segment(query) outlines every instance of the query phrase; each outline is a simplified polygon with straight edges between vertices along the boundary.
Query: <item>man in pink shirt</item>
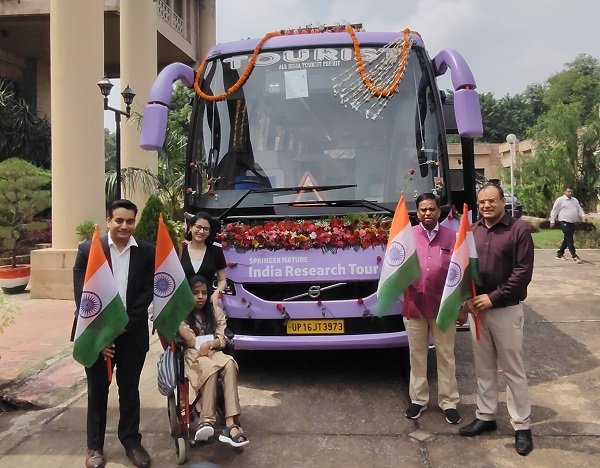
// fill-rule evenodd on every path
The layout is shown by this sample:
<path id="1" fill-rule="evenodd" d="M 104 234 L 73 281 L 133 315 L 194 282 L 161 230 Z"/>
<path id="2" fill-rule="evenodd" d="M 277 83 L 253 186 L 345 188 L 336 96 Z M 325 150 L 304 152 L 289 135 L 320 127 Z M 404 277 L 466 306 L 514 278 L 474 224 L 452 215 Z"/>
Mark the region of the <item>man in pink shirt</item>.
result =
<path id="1" fill-rule="evenodd" d="M 446 332 L 441 331 L 435 323 L 456 238 L 455 232 L 439 224 L 441 212 L 436 196 L 430 193 L 424 193 L 416 199 L 417 215 L 420 223 L 412 228 L 414 234 L 421 270 L 421 277 L 406 290 L 403 316 L 409 341 L 410 363 L 411 367 L 409 389 L 411 403 L 405 412 L 406 418 L 417 419 L 426 408 L 429 401 L 429 388 L 427 378 L 427 361 L 430 333 L 432 334 L 436 349 L 438 384 L 438 405 L 444 411 L 447 423 L 457 424 L 462 420 L 456 409 L 459 398 L 455 370 L 454 344 L 456 329 L 452 326 Z"/>

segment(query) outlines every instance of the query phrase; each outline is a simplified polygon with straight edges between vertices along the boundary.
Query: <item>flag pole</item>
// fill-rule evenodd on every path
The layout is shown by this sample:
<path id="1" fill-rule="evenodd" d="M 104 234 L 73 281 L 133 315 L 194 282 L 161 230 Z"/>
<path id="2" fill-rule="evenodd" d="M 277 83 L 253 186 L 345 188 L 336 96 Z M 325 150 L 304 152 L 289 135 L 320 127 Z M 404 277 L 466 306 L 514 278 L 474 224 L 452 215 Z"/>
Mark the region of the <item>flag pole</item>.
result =
<path id="1" fill-rule="evenodd" d="M 473 317 L 475 326 L 476 340 L 479 341 L 480 339 L 480 323 L 478 315 L 474 315 Z M 471 220 L 470 211 L 467 204 L 465 202 L 463 205 L 463 216 L 467 216 L 467 222 L 470 228 L 471 224 Z M 475 281 L 471 277 L 471 290 L 472 298 L 476 297 L 476 290 Z"/>
<path id="2" fill-rule="evenodd" d="M 109 386 L 111 384 L 112 380 L 112 375 L 113 371 L 112 366 L 112 358 L 110 357 L 106 357 L 105 362 L 106 360 L 107 370 L 107 374 Z"/>
<path id="3" fill-rule="evenodd" d="M 478 341 L 480 340 L 480 327 L 479 316 L 477 315 L 473 315 L 473 317 L 475 328 L 477 342 Z M 477 295 L 476 294 L 475 284 L 473 280 L 471 280 L 471 288 L 472 296 L 473 298 Z"/>

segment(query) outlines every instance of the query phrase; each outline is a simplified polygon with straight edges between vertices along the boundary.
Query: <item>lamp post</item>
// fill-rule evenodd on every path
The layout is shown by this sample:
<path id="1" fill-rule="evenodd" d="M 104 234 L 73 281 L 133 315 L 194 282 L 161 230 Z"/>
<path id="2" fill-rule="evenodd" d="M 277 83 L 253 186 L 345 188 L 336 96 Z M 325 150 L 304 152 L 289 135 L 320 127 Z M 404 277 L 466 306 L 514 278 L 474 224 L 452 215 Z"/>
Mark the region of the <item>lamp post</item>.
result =
<path id="1" fill-rule="evenodd" d="M 114 108 L 108 105 L 108 98 L 114 85 L 112 83 L 106 76 L 97 83 L 101 93 L 104 97 L 104 110 L 108 110 L 113 112 L 115 116 L 115 130 L 116 136 L 115 140 L 116 146 L 115 150 L 116 156 L 116 200 L 121 199 L 121 144 L 120 131 L 121 115 L 129 118 L 131 114 L 131 105 L 135 96 L 135 94 L 128 84 L 121 94 L 126 105 L 126 111 Z"/>
<path id="2" fill-rule="evenodd" d="M 510 148 L 510 173 L 511 195 L 511 216 L 514 217 L 515 202 L 514 183 L 514 169 L 515 149 L 515 145 L 517 141 L 516 135 L 512 134 L 507 135 L 506 140 L 508 144 L 509 142 Z"/>

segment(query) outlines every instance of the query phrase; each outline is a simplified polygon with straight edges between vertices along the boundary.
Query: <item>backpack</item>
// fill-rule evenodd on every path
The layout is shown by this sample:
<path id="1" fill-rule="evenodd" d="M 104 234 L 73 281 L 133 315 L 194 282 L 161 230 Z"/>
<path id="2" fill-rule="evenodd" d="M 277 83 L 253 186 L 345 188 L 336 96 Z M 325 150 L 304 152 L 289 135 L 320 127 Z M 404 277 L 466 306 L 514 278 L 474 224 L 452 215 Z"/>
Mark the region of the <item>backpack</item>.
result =
<path id="1" fill-rule="evenodd" d="M 175 355 L 171 347 L 167 347 L 161 355 L 157 364 L 157 379 L 158 389 L 161 394 L 165 396 L 169 396 L 173 395 L 177 382 L 176 375 L 177 363 Z"/>

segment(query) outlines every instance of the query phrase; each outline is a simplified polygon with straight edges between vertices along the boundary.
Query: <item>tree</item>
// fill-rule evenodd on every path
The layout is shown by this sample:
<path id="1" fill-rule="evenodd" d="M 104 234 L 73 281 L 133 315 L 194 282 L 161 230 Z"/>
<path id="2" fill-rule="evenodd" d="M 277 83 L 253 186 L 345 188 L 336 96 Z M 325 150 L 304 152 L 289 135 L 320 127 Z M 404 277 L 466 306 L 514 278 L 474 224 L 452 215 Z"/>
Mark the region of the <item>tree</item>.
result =
<path id="1" fill-rule="evenodd" d="M 11 267 L 16 268 L 17 249 L 24 236 L 25 231 L 39 229 L 46 224 L 33 221 L 33 217 L 51 206 L 51 199 L 49 187 L 51 177 L 49 171 L 39 168 L 24 160 L 17 158 L 11 158 L 0 162 L 0 246 L 11 250 Z"/>
<path id="2" fill-rule="evenodd" d="M 162 200 L 171 219 L 183 219 L 182 211 L 184 196 L 184 185 L 187 138 L 192 108 L 190 104 L 194 91 L 187 88 L 178 82 L 174 87 L 173 97 L 168 119 L 167 132 L 163 148 L 159 153 L 159 158 L 158 180 L 162 195 Z"/>
<path id="3" fill-rule="evenodd" d="M 594 109 L 600 101 L 600 62 L 596 59 L 588 55 L 578 55 L 574 61 L 566 64 L 567 69 L 552 76 L 548 79 L 549 86 L 544 96 L 544 102 L 549 107 L 555 106 L 559 103 L 568 104 L 578 102 L 581 104 L 581 118 L 583 122 L 594 113 Z"/>
<path id="4" fill-rule="evenodd" d="M 547 108 L 543 101 L 544 89 L 542 85 L 537 84 L 528 86 L 524 93 L 512 96 L 507 95 L 497 100 L 491 92 L 480 95 L 480 103 L 484 128 L 483 141 L 499 143 L 503 143 L 508 134 L 513 133 L 520 139 L 524 139 L 529 128 L 535 124 L 538 118 Z"/>
<path id="5" fill-rule="evenodd" d="M 49 168 L 51 159 L 51 134 L 50 125 L 47 119 L 41 119 L 34 114 L 24 100 L 18 98 L 10 82 L 0 78 L 0 161 L 10 158 L 16 155 L 39 166 Z"/>
<path id="6" fill-rule="evenodd" d="M 542 100 L 549 108 L 538 120 L 537 124 L 532 127 L 528 135 L 536 141 L 536 150 L 535 155 L 524 161 L 520 173 L 520 179 L 524 182 L 518 187 L 517 194 L 522 200 L 528 212 L 546 216 L 551 208 L 554 198 L 562 193 L 567 185 L 572 187 L 586 211 L 594 210 L 598 201 L 598 183 L 600 179 L 600 121 L 599 112 L 600 92 L 600 62 L 592 57 L 579 55 L 573 62 L 566 65 L 566 69 L 550 77 Z"/>
<path id="7" fill-rule="evenodd" d="M 137 224 L 134 233 L 134 238 L 154 244 L 156 243 L 159 216 L 162 214 L 175 247 L 179 245 L 180 241 L 178 234 L 178 226 L 174 223 L 169 221 L 164 206 L 159 197 L 155 195 L 151 195 L 148 199 Z"/>
<path id="8" fill-rule="evenodd" d="M 116 136 L 115 132 L 111 132 L 109 129 L 105 128 L 104 131 L 104 137 L 105 159 L 105 172 L 114 172 L 116 167 Z"/>
<path id="9" fill-rule="evenodd" d="M 190 101 L 195 93 L 178 82 L 174 87 L 173 96 L 168 118 L 167 132 L 163 148 L 158 154 L 158 171 L 155 175 L 149 170 L 138 168 L 126 168 L 122 170 L 122 178 L 125 188 L 125 193 L 129 189 L 135 190 L 140 188 L 149 193 L 156 193 L 163 204 L 168 218 L 172 220 L 183 219 L 182 211 L 184 195 L 184 183 L 187 137 L 188 128 L 191 112 Z M 107 175 L 107 194 L 114 186 L 114 172 Z"/>

